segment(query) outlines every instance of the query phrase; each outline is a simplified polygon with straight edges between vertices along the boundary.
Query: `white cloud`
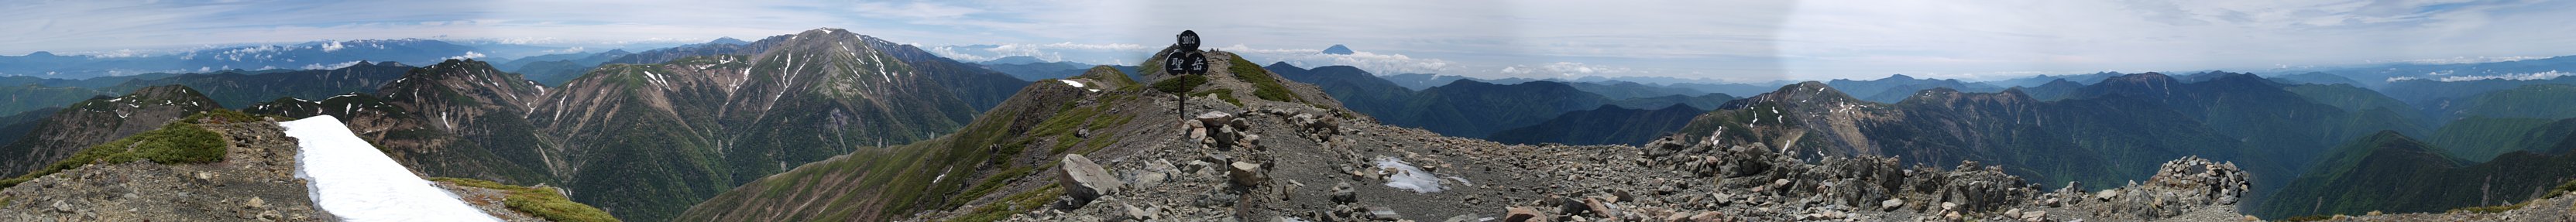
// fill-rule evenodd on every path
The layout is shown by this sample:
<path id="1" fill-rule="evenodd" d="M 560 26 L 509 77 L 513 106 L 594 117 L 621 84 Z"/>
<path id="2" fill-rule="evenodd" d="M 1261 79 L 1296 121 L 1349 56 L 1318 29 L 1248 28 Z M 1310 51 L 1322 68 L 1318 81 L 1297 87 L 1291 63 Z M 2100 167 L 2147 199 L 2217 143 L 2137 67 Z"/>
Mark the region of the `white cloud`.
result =
<path id="1" fill-rule="evenodd" d="M 2427 59 L 2420 59 L 2402 60 L 2396 61 L 2402 63 L 2425 64 L 2458 64 L 2481 63 L 2502 62 L 2549 58 L 2553 56 L 2476 56 L 2476 57 L 2462 56 L 2458 57 Z"/>
<path id="2" fill-rule="evenodd" d="M 321 46 L 321 50 L 325 52 L 332 52 L 346 47 L 339 41 L 330 41 L 326 40 Z"/>
<path id="3" fill-rule="evenodd" d="M 1162 48 L 1134 44 L 1112 43 L 1099 44 L 1060 42 L 1041 44 L 1000 44 L 969 46 L 944 45 L 940 46 L 925 46 L 925 50 L 941 56 L 964 61 L 984 61 L 1013 56 L 1027 56 L 1049 61 L 1069 61 L 1096 64 L 1118 64 L 1110 61 L 1131 60 L 1139 60 Z M 922 43 L 912 43 L 918 45 Z"/>
<path id="4" fill-rule="evenodd" d="M 1553 75 L 1559 77 L 1569 77 L 1592 76 L 1607 74 L 1626 73 L 1631 72 L 1630 68 L 1613 66 L 1593 65 L 1576 62 L 1557 62 L 1537 65 L 1519 65 L 1504 67 L 1498 72 L 1509 74 L 1524 74 Z"/>
<path id="5" fill-rule="evenodd" d="M 1432 73 L 1445 73 L 1456 71 L 1457 65 L 1453 62 L 1441 59 L 1419 58 L 1402 54 L 1382 54 L 1378 52 L 1355 49 L 1353 54 L 1346 55 L 1321 53 L 1321 48 L 1305 49 L 1271 49 L 1255 48 L 1240 44 L 1216 49 L 1243 55 L 1255 63 L 1268 64 L 1274 62 L 1284 62 L 1304 68 L 1339 65 L 1351 66 L 1379 74 Z"/>
<path id="6" fill-rule="evenodd" d="M 1965 73 L 2036 70 L 2057 72 L 2206 70 L 2211 69 L 2257 70 L 2290 65 L 2337 65 L 2422 58 L 2571 54 L 2576 42 L 2563 41 L 2563 36 L 2576 28 L 2539 22 L 2575 20 L 2576 15 L 2556 12 L 2572 7 L 2568 2 L 2479 1 L 2349 1 L 2335 0 L 2235 1 L 2211 0 L 2110 2 L 2022 0 L 1961 2 L 1951 1 L 1895 1 L 1817 0 L 1801 2 L 1780 33 L 1780 52 L 1788 71 L 1801 78 L 1850 78 L 1924 72 Z M 2532 45 L 2567 45 L 2556 49 L 2527 48 Z"/>
<path id="7" fill-rule="evenodd" d="M 2553 79 L 2570 75 L 2570 73 L 2554 70 L 2549 71 L 2529 73 L 2490 75 L 2445 76 L 2437 78 L 2430 78 L 2430 80 L 2445 82 L 2473 81 L 2484 80 L 2515 80 L 2519 81 L 2532 80 L 2544 80 Z M 2395 82 L 2413 80 L 2425 80 L 2426 78 L 2413 77 L 2409 76 L 2402 76 L 2398 77 L 2391 77 L 2386 80 L 2388 82 Z M 2447 72 L 2439 74 L 2432 74 L 2434 75 L 2449 74 Z"/>
<path id="8" fill-rule="evenodd" d="M 471 51 L 469 51 L 464 54 L 459 56 L 447 57 L 443 59 L 476 59 L 485 57 L 487 55 Z"/>
<path id="9" fill-rule="evenodd" d="M 301 68 L 305 70 L 324 70 L 345 68 L 353 66 L 363 61 L 349 61 L 347 62 L 328 64 L 310 64 Z M 207 72 L 208 68 L 201 67 L 198 72 Z"/>
<path id="10" fill-rule="evenodd" d="M 586 51 L 585 47 L 576 46 L 567 48 L 551 50 L 544 50 L 540 53 L 552 54 L 575 53 L 585 52 Z"/>
<path id="11" fill-rule="evenodd" d="M 1373 52 L 1357 52 L 1349 55 L 1323 54 L 1318 51 L 1292 54 L 1255 54 L 1247 53 L 1247 56 L 1257 59 L 1263 59 L 1262 55 L 1272 55 L 1271 59 L 1288 62 L 1294 65 L 1310 68 L 1319 66 L 1338 65 L 1352 66 L 1380 74 L 1429 73 L 1449 73 L 1457 67 L 1453 62 L 1440 59 L 1417 58 L 1400 54 L 1380 54 Z"/>
<path id="12" fill-rule="evenodd" d="M 957 18 L 983 11 L 978 9 L 945 5 L 927 2 L 912 2 L 903 4 L 884 2 L 862 2 L 855 5 L 852 9 L 866 16 L 885 16 L 928 19 L 935 18 Z"/>

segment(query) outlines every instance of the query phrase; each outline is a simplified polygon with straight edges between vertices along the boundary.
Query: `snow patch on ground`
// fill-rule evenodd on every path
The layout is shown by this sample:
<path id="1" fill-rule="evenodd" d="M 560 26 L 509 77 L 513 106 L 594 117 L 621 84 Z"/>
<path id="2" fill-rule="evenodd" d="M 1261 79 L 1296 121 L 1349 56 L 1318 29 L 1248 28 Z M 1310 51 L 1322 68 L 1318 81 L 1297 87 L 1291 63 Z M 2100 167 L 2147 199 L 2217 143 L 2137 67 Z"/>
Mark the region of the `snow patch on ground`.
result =
<path id="1" fill-rule="evenodd" d="M 1443 188 L 1440 183 L 1442 179 L 1437 176 L 1410 165 L 1394 157 L 1380 157 L 1376 164 L 1381 173 L 1390 181 L 1384 185 L 1395 188 L 1415 191 L 1421 193 L 1440 192 Z"/>
<path id="2" fill-rule="evenodd" d="M 281 123 L 287 135 L 299 141 L 298 165 L 295 177 L 307 180 L 314 203 L 324 210 L 345 221 L 499 221 L 467 204 L 454 195 L 432 185 L 355 135 L 333 116 L 324 115 Z"/>
<path id="3" fill-rule="evenodd" d="M 1090 89 L 1086 88 L 1084 84 L 1078 81 L 1070 80 L 1065 80 L 1059 79 L 1059 81 L 1070 86 L 1080 88 L 1084 88 L 1090 91 L 1095 92 L 1101 91 L 1098 89 Z"/>

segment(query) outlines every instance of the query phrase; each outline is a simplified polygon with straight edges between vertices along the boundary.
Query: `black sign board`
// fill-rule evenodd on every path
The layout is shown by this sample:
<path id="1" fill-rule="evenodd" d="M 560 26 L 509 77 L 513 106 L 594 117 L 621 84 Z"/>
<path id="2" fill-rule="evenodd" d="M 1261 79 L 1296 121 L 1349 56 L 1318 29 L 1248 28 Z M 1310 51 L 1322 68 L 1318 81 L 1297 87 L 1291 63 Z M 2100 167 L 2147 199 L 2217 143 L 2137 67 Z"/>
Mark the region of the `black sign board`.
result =
<path id="1" fill-rule="evenodd" d="M 1188 51 L 1198 51 L 1198 47 L 1200 46 L 1200 38 L 1194 31 L 1186 30 L 1176 36 L 1177 40 L 1177 45 L 1181 48 Z"/>
<path id="2" fill-rule="evenodd" d="M 1191 31 L 1186 30 L 1176 36 L 1177 41 L 1174 47 L 1178 49 L 1166 56 L 1166 62 L 1163 66 L 1166 73 L 1178 75 L 1196 75 L 1203 74 L 1207 71 L 1206 58 L 1198 48 L 1200 44 L 1198 35 Z"/>

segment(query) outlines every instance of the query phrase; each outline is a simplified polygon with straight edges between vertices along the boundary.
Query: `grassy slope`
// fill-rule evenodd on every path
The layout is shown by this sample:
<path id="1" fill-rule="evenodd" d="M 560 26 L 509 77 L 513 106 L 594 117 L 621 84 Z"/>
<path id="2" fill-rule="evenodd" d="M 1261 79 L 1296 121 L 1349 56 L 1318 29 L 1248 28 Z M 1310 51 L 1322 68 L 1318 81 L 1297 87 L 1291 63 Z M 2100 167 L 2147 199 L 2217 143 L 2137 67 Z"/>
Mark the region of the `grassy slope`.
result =
<path id="1" fill-rule="evenodd" d="M 1080 90 L 1061 84 L 1030 84 L 1023 92 L 955 134 L 902 146 L 865 148 L 851 154 L 809 164 L 744 185 L 710 199 L 677 218 L 682 221 L 735 220 L 794 221 L 887 220 L 920 210 L 953 208 L 994 193 L 1001 184 L 1052 168 L 1053 160 L 1044 157 L 1070 153 L 1082 153 L 1102 148 L 1117 138 L 1103 134 L 1081 139 L 1072 135 L 1077 129 L 1098 129 L 1123 125 L 1144 112 L 1106 113 L 1109 105 L 1138 99 L 1141 87 L 1110 91 L 1091 107 L 1071 103 L 1064 93 Z M 1006 195 L 1005 202 L 1026 205 L 1053 199 L 1045 192 L 1062 192 L 1056 189 L 1039 189 Z M 745 212 L 766 213 L 747 216 Z"/>
<path id="2" fill-rule="evenodd" d="M 2438 130 L 2426 142 L 2442 148 L 2448 154 L 2471 161 L 2484 162 L 2504 153 L 2536 147 L 2526 147 L 2524 139 L 2528 137 L 2546 135 L 2533 135 L 2525 133 L 2552 124 L 2551 120 L 2532 118 L 2501 118 L 2471 117 L 2454 121 Z"/>
<path id="3" fill-rule="evenodd" d="M 549 189 L 508 185 L 490 181 L 460 178 L 434 177 L 431 181 L 448 182 L 459 185 L 500 190 L 507 192 L 503 201 L 505 206 L 512 210 L 543 218 L 547 220 L 562 222 L 612 222 L 619 221 L 603 210 L 584 204 L 573 202 L 553 189 Z"/>
<path id="4" fill-rule="evenodd" d="M 2567 182 L 2568 177 L 2576 175 L 2576 155 L 2550 155 L 2528 152 L 2513 152 L 2500 155 L 2489 162 L 2465 165 L 2427 145 L 2395 133 L 2385 132 L 2350 143 L 2325 160 L 2313 171 L 2290 183 L 2288 188 L 2253 211 L 2256 215 L 2269 218 L 2321 214 L 2358 214 L 2370 211 L 2401 213 L 2416 212 L 2438 212 L 2454 208 L 2503 204 L 2540 196 L 2549 188 Z M 2549 146 L 2556 150 L 2576 147 L 2576 143 L 2563 141 Z"/>
<path id="5" fill-rule="evenodd" d="M 158 163 L 172 164 L 187 163 L 203 163 L 221 161 L 226 149 L 221 135 L 185 121 L 180 121 L 167 124 L 160 128 L 84 149 L 71 157 L 19 177 L 0 180 L 0 187 L 12 186 L 32 179 L 94 163 L 121 163 L 139 160 L 148 160 Z"/>

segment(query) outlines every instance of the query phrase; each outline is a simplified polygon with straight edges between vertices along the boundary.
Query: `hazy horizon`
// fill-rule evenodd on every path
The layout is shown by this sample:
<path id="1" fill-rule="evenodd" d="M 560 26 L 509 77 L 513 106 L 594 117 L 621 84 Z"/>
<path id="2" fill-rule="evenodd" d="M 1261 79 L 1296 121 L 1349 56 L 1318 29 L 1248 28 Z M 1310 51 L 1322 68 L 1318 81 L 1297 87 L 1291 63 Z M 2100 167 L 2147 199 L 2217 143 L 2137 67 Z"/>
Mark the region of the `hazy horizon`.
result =
<path id="1" fill-rule="evenodd" d="M 841 28 L 925 48 L 958 60 L 977 61 L 1007 56 L 1031 56 L 1054 61 L 1131 65 L 1162 46 L 1179 30 L 1197 30 L 1207 38 L 1207 47 L 1306 66 L 1350 65 L 1381 73 L 1425 73 L 1486 78 L 1576 78 L 1584 76 L 1635 76 L 1715 79 L 1739 82 L 1786 80 L 1873 79 L 1899 74 L 1925 78 L 1992 80 L 2044 74 L 2194 70 L 2260 71 L 2285 67 L 2349 65 L 2387 62 L 2521 59 L 2576 54 L 2576 29 L 2551 22 L 2576 20 L 2576 14 L 2551 13 L 2576 7 L 2570 3 L 2507 1 L 2070 2 L 1826 1 L 1406 2 L 1335 1 L 1331 2 L 983 1 L 951 2 L 864 1 L 860 2 L 750 1 L 675 7 L 650 1 L 444 2 L 374 1 L 334 2 L 270 1 L 49 1 L 9 7 L 11 11 L 37 12 L 1 16 L 0 31 L 23 34 L 0 38 L 0 55 L 22 55 L 37 51 L 89 55 L 148 52 L 245 43 L 291 43 L 324 40 L 427 38 L 555 45 L 682 44 L 727 37 L 749 40 L 823 27 Z M 1314 53 L 1339 43 L 1360 53 L 1345 56 Z"/>

